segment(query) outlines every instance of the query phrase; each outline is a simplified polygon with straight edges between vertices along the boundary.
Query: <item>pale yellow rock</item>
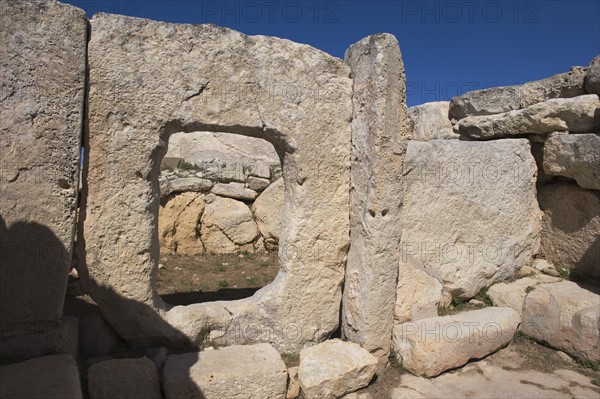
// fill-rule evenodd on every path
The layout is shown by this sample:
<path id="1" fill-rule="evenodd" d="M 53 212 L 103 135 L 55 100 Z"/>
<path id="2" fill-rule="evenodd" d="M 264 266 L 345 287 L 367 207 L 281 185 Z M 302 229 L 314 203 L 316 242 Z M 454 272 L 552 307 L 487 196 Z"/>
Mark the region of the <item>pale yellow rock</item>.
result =
<path id="1" fill-rule="evenodd" d="M 218 253 L 228 253 L 227 249 L 231 248 L 230 242 L 235 246 L 240 246 L 253 243 L 258 239 L 259 235 L 258 227 L 248 206 L 242 202 L 229 198 L 225 198 L 217 197 L 215 200 L 207 204 L 201 220 L 201 237 L 207 251 Z"/>
<path id="2" fill-rule="evenodd" d="M 205 209 L 204 195 L 193 192 L 185 192 L 177 195 L 169 199 L 167 203 L 159 208 L 159 231 L 161 251 L 167 253 L 177 253 L 183 255 L 197 255 L 203 253 L 203 247 L 200 238 L 200 233 L 199 229 L 200 219 Z"/>
<path id="3" fill-rule="evenodd" d="M 258 227 L 265 242 L 268 248 L 273 248 L 278 244 L 280 235 L 282 214 L 284 199 L 284 183 L 282 177 L 271 184 L 255 201 L 252 206 L 252 210 L 254 214 Z"/>
<path id="4" fill-rule="evenodd" d="M 286 393 L 286 399 L 295 399 L 299 397 L 300 393 L 300 387 L 298 379 L 298 367 L 290 367 L 288 370 L 288 385 Z"/>
<path id="5" fill-rule="evenodd" d="M 394 319 L 395 324 L 437 316 L 438 314 L 438 307 L 442 299 L 443 286 L 437 279 L 431 276 L 424 271 L 417 268 L 401 259 L 399 263 L 399 276 L 398 280 Z"/>
<path id="6" fill-rule="evenodd" d="M 488 290 L 487 293 L 490 299 L 495 306 L 504 307 L 509 307 L 515 310 L 520 315 L 522 315 L 522 310 L 525 298 L 528 292 L 533 291 L 538 284 L 545 283 L 549 283 L 561 281 L 562 279 L 541 274 L 523 278 L 522 278 L 510 283 L 504 283 L 504 282 L 492 285 Z"/>

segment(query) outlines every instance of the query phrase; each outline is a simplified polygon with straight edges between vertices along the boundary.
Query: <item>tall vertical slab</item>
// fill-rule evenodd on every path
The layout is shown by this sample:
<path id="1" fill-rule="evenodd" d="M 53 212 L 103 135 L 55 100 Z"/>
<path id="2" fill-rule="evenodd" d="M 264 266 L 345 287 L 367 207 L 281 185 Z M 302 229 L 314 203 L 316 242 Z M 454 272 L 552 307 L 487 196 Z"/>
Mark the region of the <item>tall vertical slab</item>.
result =
<path id="1" fill-rule="evenodd" d="M 83 10 L 53 1 L 31 0 L 18 1 L 0 0 L 0 263 L 0 335 L 7 336 L 23 333 L 24 328 L 31 329 L 31 323 L 40 326 L 58 320 L 62 313 L 76 219 L 86 71 L 87 21 Z"/>
<path id="2" fill-rule="evenodd" d="M 347 261 L 343 299 L 342 330 L 347 339 L 360 344 L 380 359 L 379 371 L 385 366 L 390 347 L 399 259 L 399 242 L 401 234 L 402 178 L 401 174 L 406 142 L 406 105 L 405 74 L 399 46 L 395 37 L 388 34 L 377 34 L 363 39 L 350 47 L 346 52 L 345 61 L 351 68 L 353 79 L 353 103 L 350 204 L 351 244 Z"/>

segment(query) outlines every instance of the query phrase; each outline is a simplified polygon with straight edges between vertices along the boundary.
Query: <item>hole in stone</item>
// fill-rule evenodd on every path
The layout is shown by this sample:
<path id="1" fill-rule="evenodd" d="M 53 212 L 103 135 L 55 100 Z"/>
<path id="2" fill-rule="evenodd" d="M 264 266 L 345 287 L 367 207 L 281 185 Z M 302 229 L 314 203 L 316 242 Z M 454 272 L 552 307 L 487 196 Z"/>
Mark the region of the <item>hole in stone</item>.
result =
<path id="1" fill-rule="evenodd" d="M 374 210 L 369 209 L 368 211 L 371 216 L 371 217 L 375 217 L 376 213 Z"/>
<path id="2" fill-rule="evenodd" d="M 281 162 L 272 144 L 262 139 L 221 132 L 173 133 L 169 138 L 168 150 L 162 160 L 159 181 L 161 193 L 158 226 L 160 246 L 160 260 L 156 287 L 158 292 L 168 304 L 179 305 L 219 300 L 233 300 L 251 296 L 260 288 L 270 283 L 279 272 L 278 245 L 281 214 L 284 198 Z"/>
<path id="3" fill-rule="evenodd" d="M 58 182 L 58 186 L 62 189 L 69 189 L 70 187 L 70 186 L 69 182 L 65 179 L 59 179 Z"/>

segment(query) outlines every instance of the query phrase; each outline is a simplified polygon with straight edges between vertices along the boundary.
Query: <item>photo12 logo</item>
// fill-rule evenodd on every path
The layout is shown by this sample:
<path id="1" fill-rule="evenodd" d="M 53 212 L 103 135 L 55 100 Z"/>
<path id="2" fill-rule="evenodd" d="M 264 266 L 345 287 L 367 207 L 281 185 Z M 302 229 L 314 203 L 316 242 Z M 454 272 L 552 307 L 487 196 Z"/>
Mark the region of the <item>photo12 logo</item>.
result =
<path id="1" fill-rule="evenodd" d="M 539 2 L 528 1 L 524 2 L 520 1 L 402 1 L 400 19 L 402 23 L 493 23 L 505 22 L 529 24 L 540 22 L 538 18 L 541 7 Z"/>
<path id="2" fill-rule="evenodd" d="M 330 24 L 339 22 L 340 3 L 331 1 L 265 1 L 261 2 L 255 1 L 203 1 L 201 5 L 201 19 L 203 23 L 211 22 L 216 23 L 271 23 L 316 23 Z"/>

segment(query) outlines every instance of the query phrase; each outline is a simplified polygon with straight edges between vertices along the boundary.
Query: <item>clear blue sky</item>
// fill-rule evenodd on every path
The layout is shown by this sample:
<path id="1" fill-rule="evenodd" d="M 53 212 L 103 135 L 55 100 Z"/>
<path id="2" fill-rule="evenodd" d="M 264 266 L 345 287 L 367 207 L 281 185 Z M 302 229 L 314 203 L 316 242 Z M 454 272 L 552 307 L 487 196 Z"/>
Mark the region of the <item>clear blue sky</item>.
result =
<path id="1" fill-rule="evenodd" d="M 460 93 L 477 88 L 521 83 L 563 72 L 576 65 L 588 66 L 589 60 L 600 53 L 600 0 L 560 0 L 518 1 L 514 0 L 414 1 L 395 0 L 379 1 L 342 0 L 338 1 L 290 0 L 236 1 L 174 0 L 63 0 L 85 9 L 90 18 L 95 12 L 108 12 L 178 23 L 212 23 L 234 29 L 250 35 L 258 34 L 277 36 L 308 44 L 341 58 L 348 46 L 366 36 L 380 32 L 389 32 L 397 37 L 401 47 L 407 75 L 408 106 L 430 101 L 446 100 Z"/>

